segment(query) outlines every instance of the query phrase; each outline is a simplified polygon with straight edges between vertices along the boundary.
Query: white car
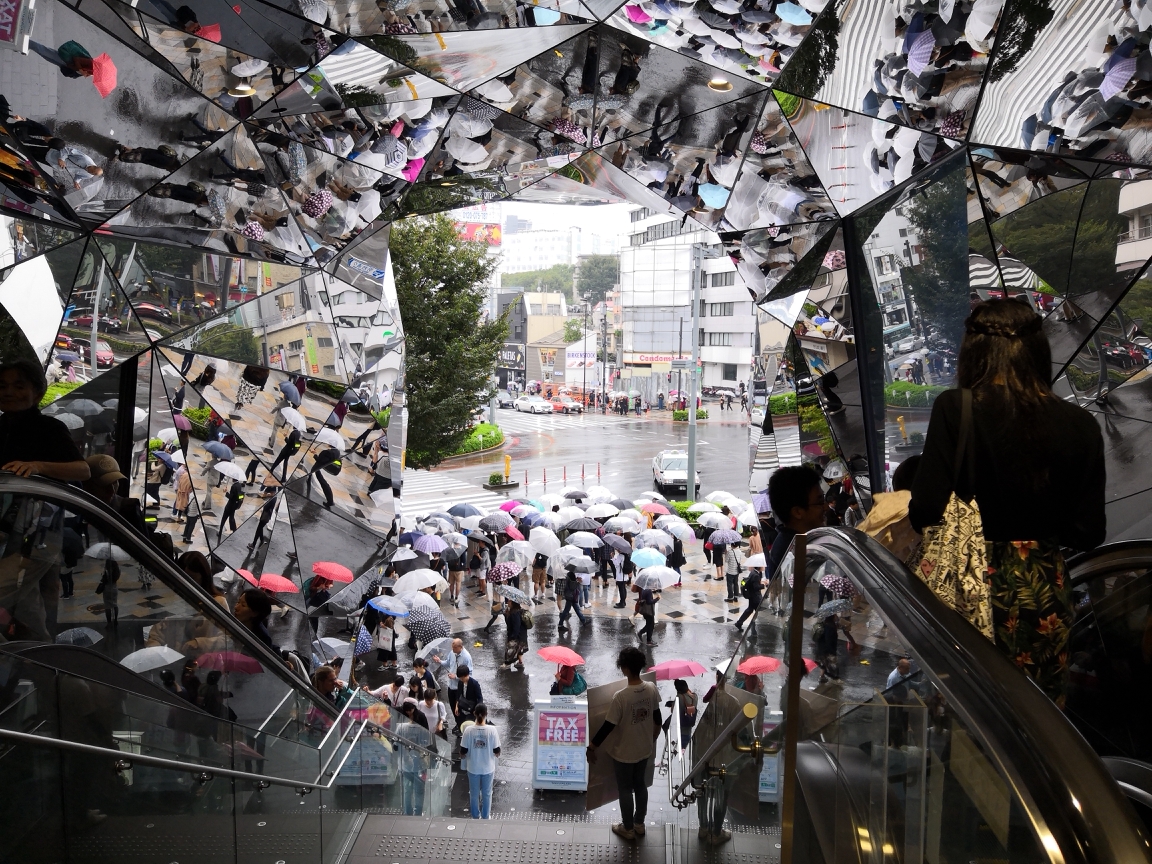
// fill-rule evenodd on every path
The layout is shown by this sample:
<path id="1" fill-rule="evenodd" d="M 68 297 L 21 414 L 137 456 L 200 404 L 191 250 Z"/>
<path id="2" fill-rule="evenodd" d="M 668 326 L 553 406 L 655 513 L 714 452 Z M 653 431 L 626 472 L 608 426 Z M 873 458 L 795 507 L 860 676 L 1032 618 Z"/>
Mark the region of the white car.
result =
<path id="1" fill-rule="evenodd" d="M 553 413 L 553 404 L 538 395 L 523 395 L 515 400 L 514 405 L 516 411 L 537 414 Z"/>
<path id="2" fill-rule="evenodd" d="M 700 477 L 699 472 L 695 472 L 695 488 L 690 494 L 687 485 L 687 465 L 688 457 L 686 452 L 678 450 L 664 450 L 655 456 L 652 463 L 654 484 L 657 491 L 662 492 L 668 491 L 685 493 L 694 498 L 700 487 Z"/>

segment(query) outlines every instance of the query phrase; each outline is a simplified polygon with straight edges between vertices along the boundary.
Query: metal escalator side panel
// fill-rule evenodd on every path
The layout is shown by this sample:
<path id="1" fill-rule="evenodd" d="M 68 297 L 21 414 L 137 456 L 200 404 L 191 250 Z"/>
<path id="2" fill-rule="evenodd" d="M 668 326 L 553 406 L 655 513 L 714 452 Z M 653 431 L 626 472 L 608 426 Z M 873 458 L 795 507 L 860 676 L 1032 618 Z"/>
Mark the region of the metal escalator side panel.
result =
<path id="1" fill-rule="evenodd" d="M 1054 862 L 1123 861 L 1152 861 L 1152 851 L 1141 825 L 1095 753 L 1049 699 L 1025 677 L 993 644 L 934 596 L 929 588 L 875 541 L 852 529 L 819 529 L 808 535 L 809 555 L 824 555 L 847 573 L 901 643 L 910 647 L 1007 785 L 1047 859 Z"/>
<path id="2" fill-rule="evenodd" d="M 859 843 L 861 829 L 867 834 L 867 826 L 855 807 L 837 756 L 826 747 L 814 741 L 800 741 L 797 746 L 797 780 L 799 792 L 798 800 L 802 801 L 812 832 L 807 844 L 817 846 L 825 864 L 861 864 L 863 851 Z M 804 845 L 798 841 L 797 852 Z"/>

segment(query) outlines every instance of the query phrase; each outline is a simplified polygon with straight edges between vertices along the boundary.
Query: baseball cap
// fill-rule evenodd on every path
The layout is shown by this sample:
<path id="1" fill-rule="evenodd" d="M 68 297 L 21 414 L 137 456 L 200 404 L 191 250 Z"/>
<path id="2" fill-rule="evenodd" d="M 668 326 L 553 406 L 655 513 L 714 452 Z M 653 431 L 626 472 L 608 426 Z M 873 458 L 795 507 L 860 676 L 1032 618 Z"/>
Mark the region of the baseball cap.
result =
<path id="1" fill-rule="evenodd" d="M 111 456 L 102 454 L 90 456 L 85 459 L 91 471 L 91 482 L 101 485 L 110 485 L 127 478 L 121 471 L 116 459 Z"/>

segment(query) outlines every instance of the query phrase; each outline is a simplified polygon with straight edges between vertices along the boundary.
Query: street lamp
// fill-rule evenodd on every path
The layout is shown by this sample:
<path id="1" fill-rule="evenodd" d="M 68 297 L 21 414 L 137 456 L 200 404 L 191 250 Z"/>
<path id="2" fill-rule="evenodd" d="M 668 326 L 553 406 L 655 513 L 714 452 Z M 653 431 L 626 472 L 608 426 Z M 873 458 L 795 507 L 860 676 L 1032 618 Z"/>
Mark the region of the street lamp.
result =
<path id="1" fill-rule="evenodd" d="M 692 262 L 692 305 L 693 325 L 691 337 L 692 352 L 690 374 L 690 395 L 688 415 L 688 454 L 686 484 L 687 500 L 694 500 L 696 492 L 695 479 L 696 473 L 697 413 L 699 345 L 699 309 L 703 278 L 703 261 L 707 258 L 712 259 L 722 257 L 722 250 L 697 242 L 691 246 Z"/>

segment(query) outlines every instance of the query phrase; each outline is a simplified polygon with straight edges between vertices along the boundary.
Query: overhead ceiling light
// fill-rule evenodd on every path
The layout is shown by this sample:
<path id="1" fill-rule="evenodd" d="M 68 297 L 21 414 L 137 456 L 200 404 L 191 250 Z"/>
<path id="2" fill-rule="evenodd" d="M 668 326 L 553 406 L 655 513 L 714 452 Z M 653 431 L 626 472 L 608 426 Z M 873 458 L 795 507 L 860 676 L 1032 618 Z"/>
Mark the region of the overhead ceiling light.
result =
<path id="1" fill-rule="evenodd" d="M 707 86 L 714 91 L 723 92 L 731 91 L 733 89 L 733 85 L 726 79 L 721 77 L 714 77 L 708 82 Z"/>
<path id="2" fill-rule="evenodd" d="M 240 98 L 253 96 L 256 92 L 247 80 L 242 79 L 239 83 L 228 89 L 228 94 L 232 96 Z"/>

